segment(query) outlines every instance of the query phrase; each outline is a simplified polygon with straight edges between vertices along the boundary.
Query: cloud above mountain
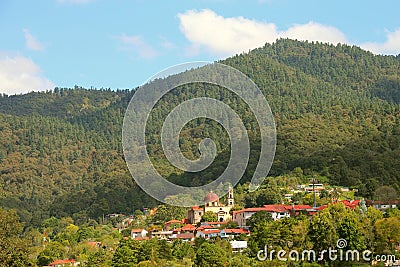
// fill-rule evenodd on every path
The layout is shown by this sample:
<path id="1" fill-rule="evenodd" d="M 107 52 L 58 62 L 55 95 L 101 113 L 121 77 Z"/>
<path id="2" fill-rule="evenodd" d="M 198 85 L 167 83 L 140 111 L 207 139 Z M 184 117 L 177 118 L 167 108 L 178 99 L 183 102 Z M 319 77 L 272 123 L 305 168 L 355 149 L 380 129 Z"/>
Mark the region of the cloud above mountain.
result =
<path id="1" fill-rule="evenodd" d="M 21 55 L 10 55 L 6 53 L 0 52 L 0 93 L 4 93 L 10 95 L 30 92 L 33 91 L 38 91 L 51 90 L 54 88 L 54 84 L 48 79 L 44 76 L 39 66 L 34 63 L 32 59 L 25 57 Z"/>
<path id="2" fill-rule="evenodd" d="M 286 30 L 278 30 L 276 24 L 252 20 L 242 17 L 225 18 L 217 14 L 211 10 L 206 9 L 201 11 L 191 10 L 177 14 L 180 21 L 180 30 L 191 43 L 189 49 L 193 54 L 202 50 L 205 50 L 211 53 L 226 56 L 250 50 L 262 46 L 267 42 L 271 43 L 280 38 L 288 38 L 301 40 L 318 41 L 332 43 L 346 43 L 347 39 L 343 33 L 334 27 L 321 24 L 312 21 L 305 24 L 296 24 Z"/>
<path id="3" fill-rule="evenodd" d="M 179 13 L 177 16 L 180 22 L 179 26 L 186 39 L 190 42 L 190 46 L 186 48 L 186 54 L 190 56 L 198 54 L 205 51 L 206 52 L 220 56 L 229 56 L 237 53 L 246 52 L 252 49 L 263 46 L 266 42 L 271 43 L 280 38 L 287 38 L 301 40 L 316 41 L 335 44 L 340 43 L 353 44 L 361 47 L 376 54 L 400 54 L 400 27 L 394 31 L 386 31 L 386 40 L 380 43 L 376 42 L 354 43 L 350 42 L 343 32 L 333 26 L 321 24 L 313 21 L 303 24 L 295 24 L 286 29 L 279 30 L 275 23 L 253 20 L 242 17 L 224 17 L 207 8 L 203 10 L 189 10 L 183 13 Z"/>

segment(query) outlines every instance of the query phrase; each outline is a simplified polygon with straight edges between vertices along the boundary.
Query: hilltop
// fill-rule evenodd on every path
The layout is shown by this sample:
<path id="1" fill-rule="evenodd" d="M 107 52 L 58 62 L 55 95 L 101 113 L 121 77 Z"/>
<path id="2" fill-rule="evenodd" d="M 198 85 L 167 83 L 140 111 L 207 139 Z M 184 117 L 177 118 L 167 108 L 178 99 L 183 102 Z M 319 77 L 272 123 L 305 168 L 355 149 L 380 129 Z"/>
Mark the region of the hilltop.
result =
<path id="1" fill-rule="evenodd" d="M 317 174 L 325 177 L 333 184 L 359 188 L 360 195 L 370 198 L 376 184 L 388 184 L 398 190 L 400 183 L 400 66 L 400 57 L 375 55 L 354 46 L 302 42 L 284 39 L 249 52 L 233 56 L 220 62 L 234 67 L 246 74 L 258 85 L 268 100 L 276 120 L 278 139 L 276 157 L 269 175 L 273 176 L 288 175 L 299 166 L 307 176 Z M 87 89 L 76 87 L 72 88 L 57 88 L 52 91 L 0 97 L 0 205 L 9 208 L 16 208 L 24 221 L 35 224 L 50 216 L 72 216 L 77 220 L 96 218 L 111 212 L 124 212 L 155 206 L 156 202 L 139 189 L 130 176 L 122 155 L 121 136 L 122 121 L 126 107 L 135 90 Z M 166 177 L 177 184 L 196 185 L 207 183 L 223 171 L 229 158 L 229 145 L 226 134 L 220 126 L 208 120 L 196 120 L 183 129 L 181 147 L 186 156 L 193 158 L 198 157 L 197 142 L 203 137 L 210 137 L 217 142 L 218 153 L 217 160 L 206 170 L 197 174 L 181 173 L 169 164 L 161 152 L 158 132 L 167 112 L 182 101 L 204 94 L 226 102 L 243 116 L 252 141 L 252 150 L 257 151 L 258 130 L 246 106 L 224 89 L 200 85 L 179 87 L 163 98 L 164 102 L 158 104 L 150 119 L 148 150 L 158 170 Z M 248 181 L 257 161 L 258 153 L 253 153 L 242 183 Z"/>

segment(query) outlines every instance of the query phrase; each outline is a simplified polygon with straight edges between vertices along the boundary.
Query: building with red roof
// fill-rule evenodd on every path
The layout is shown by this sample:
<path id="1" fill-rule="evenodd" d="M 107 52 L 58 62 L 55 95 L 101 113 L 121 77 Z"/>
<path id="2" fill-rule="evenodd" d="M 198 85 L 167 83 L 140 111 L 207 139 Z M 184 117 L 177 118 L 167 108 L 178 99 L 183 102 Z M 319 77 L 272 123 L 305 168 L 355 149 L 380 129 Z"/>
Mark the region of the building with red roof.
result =
<path id="1" fill-rule="evenodd" d="M 220 236 L 221 230 L 217 229 L 206 229 L 202 231 L 197 231 L 196 237 L 199 237 L 207 239 L 214 238 Z"/>
<path id="2" fill-rule="evenodd" d="M 193 206 L 188 212 L 188 219 L 191 224 L 196 224 L 200 222 L 202 217 L 206 212 L 210 211 L 214 213 L 217 217 L 219 222 L 231 220 L 231 216 L 230 211 L 234 204 L 233 188 L 229 187 L 226 197 L 226 203 L 224 204 L 221 203 L 217 194 L 211 191 L 205 195 L 204 200 L 204 207 Z"/>
<path id="3" fill-rule="evenodd" d="M 395 208 L 399 207 L 400 199 L 395 199 L 397 200 L 378 201 L 380 200 L 366 200 L 366 205 L 374 207 L 376 209 L 383 211 L 391 208 Z"/>
<path id="4" fill-rule="evenodd" d="M 148 231 L 144 229 L 140 229 L 142 228 L 138 229 L 132 229 L 131 232 L 131 238 L 134 239 L 142 239 L 146 237 L 148 233 Z"/>
<path id="5" fill-rule="evenodd" d="M 181 232 L 189 232 L 194 233 L 194 232 L 196 229 L 197 228 L 193 225 L 191 224 L 187 224 L 181 228 Z"/>
<path id="6" fill-rule="evenodd" d="M 68 260 L 58 260 L 54 261 L 48 265 L 51 267 L 68 267 L 72 266 L 74 267 L 79 265 L 81 263 L 74 261 L 76 260 L 70 259 L 66 259 Z"/>
<path id="7" fill-rule="evenodd" d="M 280 204 L 277 204 L 273 205 L 264 205 L 263 207 L 249 208 L 248 208 L 233 212 L 233 221 L 237 222 L 239 227 L 247 227 L 246 222 L 251 216 L 260 211 L 265 211 L 270 213 L 273 220 L 276 220 L 287 217 L 290 217 L 290 213 L 288 209 L 286 209 L 284 205 Z"/>
<path id="8" fill-rule="evenodd" d="M 355 210 L 354 209 L 359 206 L 360 200 L 349 200 L 351 201 L 346 200 L 342 200 L 334 203 L 333 204 L 339 203 L 343 203 L 347 209 L 348 208 Z M 329 206 L 327 205 L 323 205 L 321 206 L 316 208 L 317 211 L 320 211 L 326 208 L 327 207 Z"/>
<path id="9" fill-rule="evenodd" d="M 292 205 L 274 204 L 272 205 L 265 205 L 261 207 L 248 208 L 233 212 L 233 221 L 236 221 L 240 227 L 247 227 L 246 222 L 252 215 L 260 211 L 265 211 L 270 213 L 273 220 L 278 220 L 282 218 L 292 217 L 300 215 L 300 213 L 305 213 L 312 216 L 312 212 L 316 211 L 309 205 Z"/>

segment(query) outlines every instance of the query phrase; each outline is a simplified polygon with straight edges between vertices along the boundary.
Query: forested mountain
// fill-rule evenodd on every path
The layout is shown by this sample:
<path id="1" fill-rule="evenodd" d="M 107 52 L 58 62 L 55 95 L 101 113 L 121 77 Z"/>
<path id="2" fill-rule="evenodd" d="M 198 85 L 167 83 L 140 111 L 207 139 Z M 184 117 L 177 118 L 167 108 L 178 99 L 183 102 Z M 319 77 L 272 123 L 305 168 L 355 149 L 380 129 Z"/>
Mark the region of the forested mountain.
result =
<path id="1" fill-rule="evenodd" d="M 269 175 L 276 176 L 286 174 L 300 166 L 306 173 L 317 173 L 328 177 L 333 184 L 358 187 L 362 195 L 369 197 L 373 186 L 377 184 L 388 184 L 400 189 L 400 57 L 375 55 L 353 46 L 301 42 L 286 39 L 221 61 L 238 69 L 250 77 L 260 88 L 266 97 L 275 116 L 278 136 L 276 157 Z M 0 206 L 16 208 L 24 221 L 37 224 L 49 216 L 72 216 L 76 221 L 100 217 L 104 214 L 112 212 L 128 212 L 145 207 L 155 206 L 156 202 L 139 189 L 132 180 L 122 156 L 121 133 L 123 115 L 134 90 L 92 90 L 76 87 L 71 89 L 57 88 L 51 92 L 32 93 L 21 95 L 0 97 Z M 226 89 L 197 84 L 177 88 L 164 97 L 152 112 L 148 129 L 148 150 L 158 170 L 166 177 L 178 184 L 193 185 L 203 184 L 215 178 L 223 171 L 229 157 L 229 143 L 227 135 L 219 125 L 208 120 L 202 119 L 192 121 L 189 126 L 184 128 L 181 137 L 181 147 L 186 156 L 194 158 L 198 156 L 197 143 L 202 137 L 211 137 L 216 142 L 219 153 L 215 162 L 206 170 L 197 174 L 181 173 L 169 164 L 161 151 L 159 132 L 164 118 L 173 107 L 186 100 L 198 96 L 209 96 L 225 102 L 242 115 L 252 141 L 252 150 L 257 151 L 258 130 L 246 105 Z M 248 181 L 257 161 L 258 154 L 253 152 L 250 163 L 242 182 Z"/>

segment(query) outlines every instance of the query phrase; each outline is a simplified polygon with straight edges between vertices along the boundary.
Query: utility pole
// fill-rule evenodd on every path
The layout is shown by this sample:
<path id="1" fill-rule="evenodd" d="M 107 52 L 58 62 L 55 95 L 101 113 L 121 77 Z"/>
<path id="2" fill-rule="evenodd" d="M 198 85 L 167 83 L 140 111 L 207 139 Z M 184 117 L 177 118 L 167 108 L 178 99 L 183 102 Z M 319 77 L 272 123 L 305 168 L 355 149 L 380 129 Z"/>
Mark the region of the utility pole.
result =
<path id="1" fill-rule="evenodd" d="M 316 201 L 316 197 L 315 184 L 316 178 L 315 180 L 315 175 L 313 175 L 312 179 L 312 183 L 313 187 L 311 188 L 313 188 L 314 202 L 313 208 L 316 208 L 317 206 Z"/>

